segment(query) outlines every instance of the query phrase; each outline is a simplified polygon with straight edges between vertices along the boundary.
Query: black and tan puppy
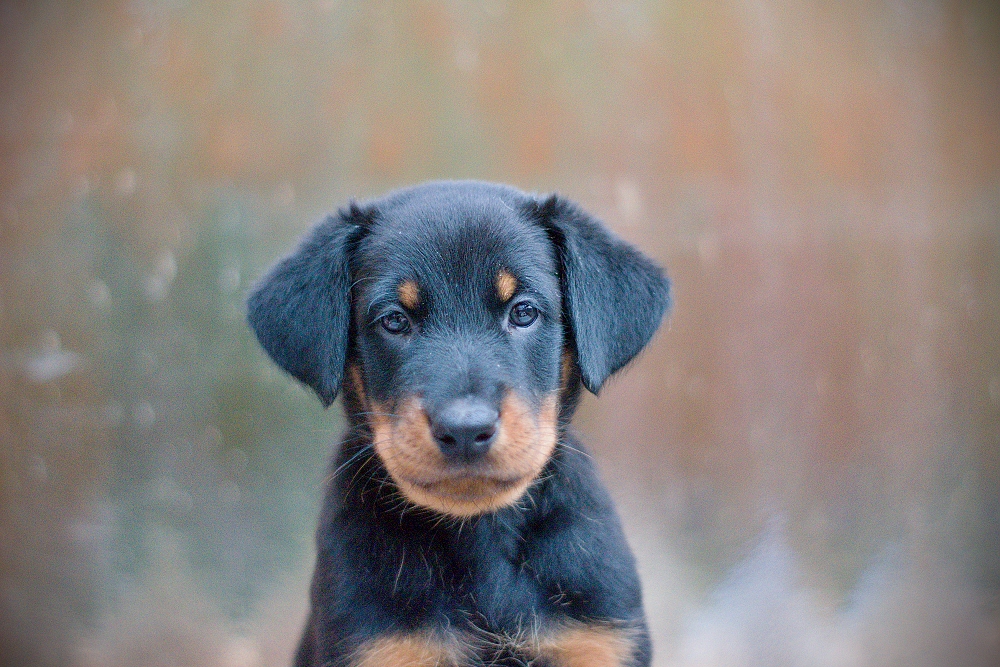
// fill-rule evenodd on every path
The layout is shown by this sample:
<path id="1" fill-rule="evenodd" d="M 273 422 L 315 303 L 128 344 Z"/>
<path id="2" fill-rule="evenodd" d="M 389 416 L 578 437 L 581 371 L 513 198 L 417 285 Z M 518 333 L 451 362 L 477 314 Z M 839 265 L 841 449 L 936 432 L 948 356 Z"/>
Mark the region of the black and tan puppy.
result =
<path id="1" fill-rule="evenodd" d="M 590 459 L 567 429 L 583 385 L 593 393 L 643 348 L 659 326 L 669 300 L 668 283 L 660 269 L 571 203 L 556 197 L 539 199 L 506 186 L 475 182 L 437 182 L 402 190 L 329 216 L 263 278 L 248 299 L 249 322 L 273 361 L 314 390 L 328 406 L 342 388 L 349 427 L 335 463 L 317 534 L 317 562 L 311 590 L 311 611 L 296 659 L 297 666 L 372 667 L 490 665 L 577 667 L 649 665 L 651 651 L 635 564 L 611 502 Z"/>

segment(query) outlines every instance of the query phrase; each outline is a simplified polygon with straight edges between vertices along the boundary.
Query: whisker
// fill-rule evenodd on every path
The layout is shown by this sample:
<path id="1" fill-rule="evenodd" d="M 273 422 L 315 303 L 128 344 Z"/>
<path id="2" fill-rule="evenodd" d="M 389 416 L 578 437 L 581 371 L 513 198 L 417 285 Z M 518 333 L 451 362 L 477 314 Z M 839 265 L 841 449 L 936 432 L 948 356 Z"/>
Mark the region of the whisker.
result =
<path id="1" fill-rule="evenodd" d="M 354 488 L 359 476 L 367 465 L 374 461 L 374 456 L 365 459 L 355 472 L 355 473 L 345 489 L 345 493 L 350 493 Z M 362 478 L 366 484 L 370 477 L 366 475 Z"/>
<path id="2" fill-rule="evenodd" d="M 578 453 L 591 460 L 593 460 L 592 455 L 588 452 L 584 450 L 569 444 L 567 441 L 561 441 L 558 446 L 572 452 Z"/>
<path id="3" fill-rule="evenodd" d="M 364 445 L 359 451 L 352 455 L 343 463 L 339 466 L 331 473 L 327 477 L 324 481 L 329 482 L 333 481 L 339 473 L 363 455 L 371 453 L 372 445 Z"/>

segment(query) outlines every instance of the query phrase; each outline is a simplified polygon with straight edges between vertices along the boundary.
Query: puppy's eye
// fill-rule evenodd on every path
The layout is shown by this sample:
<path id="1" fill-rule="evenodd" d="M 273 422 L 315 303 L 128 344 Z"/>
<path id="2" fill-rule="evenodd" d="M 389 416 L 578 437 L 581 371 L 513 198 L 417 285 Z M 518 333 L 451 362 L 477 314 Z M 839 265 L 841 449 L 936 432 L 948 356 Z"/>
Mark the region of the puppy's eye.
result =
<path id="1" fill-rule="evenodd" d="M 408 332 L 410 328 L 409 320 L 406 315 L 399 311 L 391 311 L 380 318 L 380 323 L 384 330 L 392 334 L 403 334 Z"/>
<path id="2" fill-rule="evenodd" d="M 531 325 L 538 317 L 538 309 L 529 302 L 519 302 L 512 307 L 509 316 L 509 320 L 514 326 L 523 328 Z"/>

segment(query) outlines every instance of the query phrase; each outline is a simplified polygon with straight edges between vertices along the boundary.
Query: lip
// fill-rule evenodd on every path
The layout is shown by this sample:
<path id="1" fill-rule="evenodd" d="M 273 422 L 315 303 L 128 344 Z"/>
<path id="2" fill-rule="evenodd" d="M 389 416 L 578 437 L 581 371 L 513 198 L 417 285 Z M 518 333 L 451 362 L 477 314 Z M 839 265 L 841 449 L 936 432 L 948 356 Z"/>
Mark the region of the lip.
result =
<path id="1" fill-rule="evenodd" d="M 429 492 L 465 495 L 471 496 L 486 495 L 506 491 L 524 482 L 523 477 L 503 477 L 485 474 L 465 473 L 466 474 L 451 475 L 431 480 L 412 480 L 413 484 Z M 479 493 L 472 492 L 478 487 Z"/>

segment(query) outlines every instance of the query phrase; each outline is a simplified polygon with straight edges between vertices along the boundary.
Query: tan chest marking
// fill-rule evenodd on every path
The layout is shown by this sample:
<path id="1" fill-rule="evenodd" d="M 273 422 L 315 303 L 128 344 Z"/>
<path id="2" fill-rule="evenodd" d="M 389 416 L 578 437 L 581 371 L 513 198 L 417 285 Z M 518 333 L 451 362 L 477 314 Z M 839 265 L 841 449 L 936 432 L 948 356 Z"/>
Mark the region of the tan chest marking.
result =
<path id="1" fill-rule="evenodd" d="M 573 623 L 537 636 L 533 635 L 482 637 L 474 638 L 464 634 L 451 635 L 422 631 L 409 634 L 396 634 L 380 637 L 364 644 L 355 651 L 351 661 L 352 667 L 465 667 L 475 662 L 475 655 L 489 654 L 496 650 L 508 650 L 533 661 L 540 660 L 550 667 L 629 667 L 634 653 L 634 632 L 628 629 L 615 628 L 604 625 Z"/>
<path id="2" fill-rule="evenodd" d="M 462 667 L 466 657 L 459 643 L 453 640 L 443 640 L 428 633 L 410 634 L 381 637 L 365 644 L 356 652 L 352 663 L 353 667 Z"/>
<path id="3" fill-rule="evenodd" d="M 572 624 L 552 633 L 539 637 L 537 641 L 537 655 L 555 667 L 625 667 L 631 663 L 634 651 L 633 631 L 601 625 Z"/>

